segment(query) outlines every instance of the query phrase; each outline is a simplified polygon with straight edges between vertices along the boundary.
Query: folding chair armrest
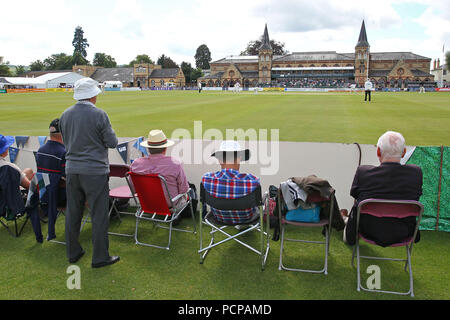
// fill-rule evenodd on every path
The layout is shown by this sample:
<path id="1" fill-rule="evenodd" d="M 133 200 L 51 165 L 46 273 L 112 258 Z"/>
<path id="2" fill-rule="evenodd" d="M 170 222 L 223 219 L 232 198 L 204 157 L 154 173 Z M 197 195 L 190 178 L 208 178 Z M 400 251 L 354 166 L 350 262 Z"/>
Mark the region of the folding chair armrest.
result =
<path id="1" fill-rule="evenodd" d="M 172 202 L 173 203 L 174 203 L 180 199 L 184 197 L 186 197 L 186 200 L 190 201 L 189 200 L 189 192 L 191 191 L 191 187 L 186 193 L 180 194 L 175 197 L 171 200 Z"/>

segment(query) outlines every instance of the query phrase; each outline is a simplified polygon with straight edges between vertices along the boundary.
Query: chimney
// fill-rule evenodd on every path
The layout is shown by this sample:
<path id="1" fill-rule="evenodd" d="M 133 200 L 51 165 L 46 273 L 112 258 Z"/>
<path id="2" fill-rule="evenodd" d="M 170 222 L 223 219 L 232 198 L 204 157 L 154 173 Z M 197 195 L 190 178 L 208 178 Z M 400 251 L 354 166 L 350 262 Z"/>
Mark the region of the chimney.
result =
<path id="1" fill-rule="evenodd" d="M 438 59 L 437 62 L 437 67 L 439 70 L 440 66 L 440 59 Z"/>

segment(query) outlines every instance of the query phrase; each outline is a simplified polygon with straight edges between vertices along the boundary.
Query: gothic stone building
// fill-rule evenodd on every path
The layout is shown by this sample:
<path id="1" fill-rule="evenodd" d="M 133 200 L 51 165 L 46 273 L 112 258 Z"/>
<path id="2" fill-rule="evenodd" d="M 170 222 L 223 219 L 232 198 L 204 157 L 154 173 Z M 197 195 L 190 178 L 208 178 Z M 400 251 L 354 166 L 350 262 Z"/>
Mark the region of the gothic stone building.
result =
<path id="1" fill-rule="evenodd" d="M 163 69 L 160 65 L 148 64 L 137 64 L 130 68 L 125 67 L 111 68 L 105 68 L 90 66 L 74 66 L 72 70 L 84 76 L 89 77 L 101 83 L 107 81 L 118 81 L 122 82 L 124 87 L 140 87 L 145 89 L 150 88 L 157 88 L 164 87 L 170 84 L 171 86 L 181 87 L 185 86 L 185 77 L 181 68 L 171 68 Z"/>
<path id="2" fill-rule="evenodd" d="M 268 30 L 266 25 L 258 56 L 231 56 L 211 63 L 211 69 L 210 74 L 198 80 L 205 86 L 212 87 L 232 86 L 237 82 L 246 87 L 254 87 L 260 85 L 275 85 L 280 82 L 285 81 L 303 79 L 337 79 L 347 83 L 355 83 L 361 87 L 368 77 L 378 87 L 395 87 L 402 88 L 413 82 L 434 82 L 434 77 L 430 73 L 431 59 L 409 52 L 381 52 L 375 53 L 371 52 L 364 21 L 363 21 L 358 41 L 354 53 L 338 53 L 333 51 L 315 52 L 295 52 L 285 55 L 274 55 L 270 42 Z"/>

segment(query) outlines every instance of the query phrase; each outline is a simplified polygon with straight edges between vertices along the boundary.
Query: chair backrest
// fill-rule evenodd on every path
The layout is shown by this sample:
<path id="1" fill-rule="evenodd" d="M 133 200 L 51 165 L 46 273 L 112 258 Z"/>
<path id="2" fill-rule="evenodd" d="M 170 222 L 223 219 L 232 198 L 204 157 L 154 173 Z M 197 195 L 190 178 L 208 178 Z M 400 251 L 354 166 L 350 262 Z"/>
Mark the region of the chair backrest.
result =
<path id="1" fill-rule="evenodd" d="M 130 166 L 125 164 L 110 164 L 110 171 L 109 175 L 110 177 L 125 178 L 130 170 Z"/>
<path id="2" fill-rule="evenodd" d="M 203 184 L 201 184 L 200 189 L 200 201 L 205 204 L 218 210 L 226 211 L 229 210 L 245 210 L 254 208 L 262 205 L 262 190 L 260 185 L 251 193 L 243 197 L 235 199 L 216 198 L 214 197 L 206 191 Z"/>
<path id="3" fill-rule="evenodd" d="M 309 194 L 306 201 L 308 203 L 316 203 L 328 201 L 330 200 L 331 196 L 331 194 L 329 198 L 327 198 L 322 196 L 319 191 L 314 191 L 314 192 Z"/>
<path id="4" fill-rule="evenodd" d="M 165 180 L 162 176 L 155 174 L 144 175 L 138 174 L 132 172 L 128 172 L 128 174 L 131 179 L 133 188 L 138 197 L 141 208 L 145 213 L 155 213 L 161 215 L 165 215 L 170 216 L 171 214 L 166 198 L 163 187 L 163 185 L 170 199 L 169 191 Z"/>
<path id="5" fill-rule="evenodd" d="M 10 166 L 7 165 L 0 167 L 0 214 L 3 214 L 6 207 L 8 207 L 15 217 L 16 214 L 25 212 L 25 208 L 24 203 L 20 189 L 20 173 L 15 169 Z"/>
<path id="6" fill-rule="evenodd" d="M 424 210 L 423 206 L 420 202 L 416 201 L 406 200 L 395 200 L 373 199 L 368 199 L 359 203 L 358 210 L 363 214 L 367 214 L 381 218 L 385 217 L 398 218 L 403 218 L 413 216 L 417 217 L 421 216 Z"/>

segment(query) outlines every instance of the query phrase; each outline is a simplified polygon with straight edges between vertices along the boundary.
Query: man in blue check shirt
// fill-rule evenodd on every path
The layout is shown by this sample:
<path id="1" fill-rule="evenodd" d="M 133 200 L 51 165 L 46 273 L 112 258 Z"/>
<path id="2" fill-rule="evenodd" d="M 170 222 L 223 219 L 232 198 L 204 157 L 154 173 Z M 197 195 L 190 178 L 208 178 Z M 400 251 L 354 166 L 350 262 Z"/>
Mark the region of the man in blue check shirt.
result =
<path id="1" fill-rule="evenodd" d="M 217 158 L 221 166 L 221 170 L 217 172 L 206 173 L 201 180 L 206 192 L 216 198 L 233 199 L 237 199 L 248 195 L 255 191 L 260 184 L 260 179 L 251 174 L 243 173 L 239 173 L 241 161 L 248 161 L 250 157 L 250 151 L 241 149 L 240 144 L 236 141 L 226 141 L 222 143 L 219 151 L 215 152 L 212 156 Z M 258 212 L 258 208 L 253 208 L 246 210 L 230 210 L 224 211 L 211 208 L 212 213 L 219 222 L 230 224 L 245 224 L 254 220 Z"/>

